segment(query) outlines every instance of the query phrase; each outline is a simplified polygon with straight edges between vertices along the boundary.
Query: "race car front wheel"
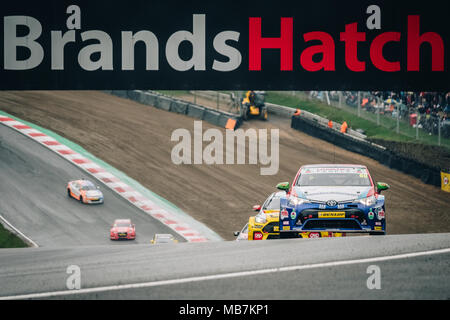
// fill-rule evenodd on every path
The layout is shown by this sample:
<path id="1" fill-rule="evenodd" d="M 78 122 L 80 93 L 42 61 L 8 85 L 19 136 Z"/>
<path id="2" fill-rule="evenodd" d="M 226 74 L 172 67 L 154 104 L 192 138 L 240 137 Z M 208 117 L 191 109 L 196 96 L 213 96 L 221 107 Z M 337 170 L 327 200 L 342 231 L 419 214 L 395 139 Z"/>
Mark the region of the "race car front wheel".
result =
<path id="1" fill-rule="evenodd" d="M 67 189 L 67 193 L 69 198 L 73 197 L 71 195 L 70 189 Z"/>

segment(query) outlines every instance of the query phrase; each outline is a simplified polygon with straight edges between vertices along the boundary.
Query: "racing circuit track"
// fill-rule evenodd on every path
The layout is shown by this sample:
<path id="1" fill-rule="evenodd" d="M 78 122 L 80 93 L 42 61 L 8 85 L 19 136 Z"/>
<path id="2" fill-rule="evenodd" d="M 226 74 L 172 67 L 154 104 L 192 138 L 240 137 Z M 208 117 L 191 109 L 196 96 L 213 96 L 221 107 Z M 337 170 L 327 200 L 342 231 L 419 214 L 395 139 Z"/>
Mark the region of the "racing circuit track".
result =
<path id="1" fill-rule="evenodd" d="M 366 164 L 376 180 L 390 183 L 392 188 L 386 193 L 389 218 L 388 236 L 368 236 L 339 238 L 242 242 L 231 241 L 154 246 L 147 244 L 154 233 L 170 232 L 167 227 L 132 206 L 99 183 L 105 195 L 105 204 L 101 206 L 86 206 L 66 197 L 65 187 L 68 180 L 85 176 L 84 172 L 33 141 L 6 127 L 0 125 L 0 190 L 1 194 L 0 213 L 42 248 L 0 249 L 0 298 L 141 299 L 420 299 L 449 299 L 450 233 L 394 235 L 395 233 L 450 232 L 448 195 L 437 192 L 437 188 L 422 184 L 416 179 L 382 166 L 367 158 L 353 154 L 290 129 L 279 119 L 270 123 L 250 122 L 244 126 L 280 128 L 280 173 L 274 177 L 260 177 L 258 166 L 174 166 L 170 161 L 170 131 L 179 127 L 192 128 L 193 119 L 144 106 L 98 92 L 0 92 L 0 109 L 50 129 L 74 141 L 172 202 L 229 239 L 233 229 L 238 229 L 250 214 L 253 202 L 262 201 L 273 188 L 274 182 L 291 180 L 300 164 L 336 161 Z M 138 241 L 111 245 L 107 230 L 114 219 L 124 217 L 124 212 L 137 225 Z M 68 292 L 66 286 L 67 266 L 77 264 L 82 272 L 82 290 Z M 368 265 L 378 265 L 381 271 L 381 290 L 369 290 L 366 286 Z"/>
<path id="2" fill-rule="evenodd" d="M 388 224 L 387 234 L 450 232 L 450 208 L 449 195 L 437 187 L 424 184 L 418 179 L 387 167 L 370 158 L 336 147 L 331 144 L 290 128 L 289 119 L 269 117 L 269 122 L 254 120 L 245 123 L 242 128 L 269 129 L 280 128 L 280 166 L 278 174 L 271 176 L 261 176 L 259 165 L 175 165 L 171 160 L 171 150 L 176 143 L 170 141 L 172 132 L 181 127 L 193 132 L 193 118 L 146 106 L 127 99 L 120 98 L 101 92 L 91 91 L 4 91 L 0 93 L 0 109 L 18 117 L 51 130 L 83 147 L 92 154 L 113 166 L 172 203 L 228 240 L 233 239 L 233 231 L 240 230 L 252 213 L 251 208 L 254 204 L 261 204 L 271 192 L 275 191 L 275 185 L 282 181 L 291 181 L 301 165 L 320 163 L 353 163 L 366 165 L 375 181 L 390 183 L 391 189 L 385 192 Z M 214 127 L 203 121 L 203 130 Z"/>
<path id="3" fill-rule="evenodd" d="M 360 237 L 264 241 L 185 243 L 174 245 L 101 246 L 75 247 L 64 249 L 45 248 L 29 249 L 4 249 L 0 251 L 0 298 L 36 299 L 40 298 L 75 299 L 305 299 L 450 299 L 450 276 L 448 272 L 450 265 L 450 234 L 428 234 L 424 235 L 399 235 L 379 237 Z M 81 290 L 66 291 L 66 267 L 77 264 L 81 271 Z M 367 269 L 371 264 L 380 267 L 381 289 L 369 290 L 366 284 L 368 278 Z"/>
<path id="4" fill-rule="evenodd" d="M 116 218 L 130 218 L 137 227 L 137 234 L 136 243 L 148 243 L 155 233 L 173 233 L 168 227 L 133 206 L 100 182 L 89 176 L 83 171 L 51 151 L 27 137 L 4 125 L 0 125 L 0 193 L 2 198 L 0 204 L 0 215 L 39 245 L 46 247 L 84 245 L 97 245 L 124 242 L 113 242 L 108 239 L 109 229 Z M 83 205 L 74 199 L 67 197 L 66 190 L 67 181 L 86 177 L 100 186 L 105 198 L 105 203 L 101 205 Z M 183 241 L 179 235 L 178 240 Z"/>

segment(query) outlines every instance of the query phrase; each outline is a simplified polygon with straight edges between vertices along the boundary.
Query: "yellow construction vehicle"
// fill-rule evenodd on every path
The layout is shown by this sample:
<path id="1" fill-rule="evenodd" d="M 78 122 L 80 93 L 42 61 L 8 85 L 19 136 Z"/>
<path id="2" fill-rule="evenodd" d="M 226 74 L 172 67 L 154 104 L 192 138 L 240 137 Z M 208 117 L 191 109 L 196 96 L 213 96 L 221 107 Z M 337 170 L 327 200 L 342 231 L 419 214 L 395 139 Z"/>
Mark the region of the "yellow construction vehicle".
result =
<path id="1" fill-rule="evenodd" d="M 248 90 L 245 95 L 241 102 L 241 114 L 244 120 L 247 120 L 252 117 L 257 117 L 262 120 L 266 121 L 268 119 L 268 115 L 267 108 L 265 104 L 265 91 L 258 91 Z"/>

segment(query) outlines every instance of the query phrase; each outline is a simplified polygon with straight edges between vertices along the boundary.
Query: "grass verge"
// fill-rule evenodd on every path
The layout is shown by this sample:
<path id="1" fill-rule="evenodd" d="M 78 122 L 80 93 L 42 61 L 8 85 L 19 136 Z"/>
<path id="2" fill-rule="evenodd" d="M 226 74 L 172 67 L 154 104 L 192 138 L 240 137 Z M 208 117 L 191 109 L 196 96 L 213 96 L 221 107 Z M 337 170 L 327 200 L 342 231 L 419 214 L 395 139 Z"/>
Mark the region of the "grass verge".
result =
<path id="1" fill-rule="evenodd" d="M 0 248 L 21 248 L 28 247 L 28 245 L 18 237 L 6 229 L 4 228 L 2 224 L 0 224 Z"/>

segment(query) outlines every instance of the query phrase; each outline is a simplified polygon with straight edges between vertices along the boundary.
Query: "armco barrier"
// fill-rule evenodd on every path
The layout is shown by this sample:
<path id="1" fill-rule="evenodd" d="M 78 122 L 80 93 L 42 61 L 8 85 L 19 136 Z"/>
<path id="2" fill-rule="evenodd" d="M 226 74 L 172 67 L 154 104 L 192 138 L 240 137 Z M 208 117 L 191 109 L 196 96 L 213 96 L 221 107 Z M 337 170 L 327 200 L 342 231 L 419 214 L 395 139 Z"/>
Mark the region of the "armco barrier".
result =
<path id="1" fill-rule="evenodd" d="M 292 128 L 329 142 L 344 149 L 367 156 L 389 167 L 414 176 L 420 179 L 425 183 L 437 186 L 440 186 L 440 168 L 433 167 L 395 153 L 383 147 L 370 142 L 363 139 L 359 139 L 354 137 L 323 126 L 315 121 L 301 115 L 299 116 L 292 116 L 291 125 Z"/>
<path id="2" fill-rule="evenodd" d="M 236 120 L 234 129 L 237 129 L 242 123 L 241 117 L 227 112 L 215 110 L 202 106 L 194 104 L 171 97 L 160 94 L 155 92 L 138 90 L 132 90 L 128 91 L 122 90 L 114 90 L 110 91 L 103 91 L 106 93 L 112 94 L 123 98 L 127 98 L 134 101 L 164 110 L 189 116 L 197 119 L 206 121 L 214 125 L 225 128 L 229 119 Z"/>

